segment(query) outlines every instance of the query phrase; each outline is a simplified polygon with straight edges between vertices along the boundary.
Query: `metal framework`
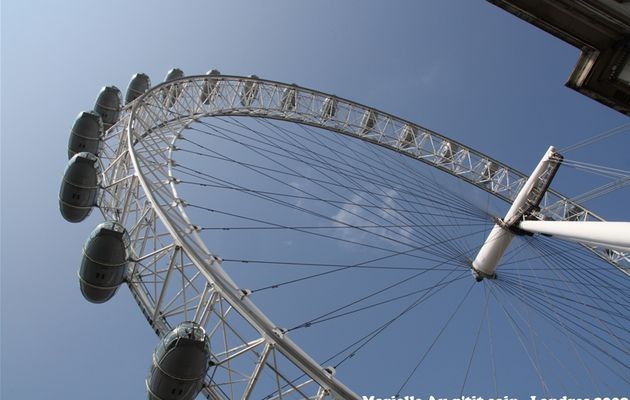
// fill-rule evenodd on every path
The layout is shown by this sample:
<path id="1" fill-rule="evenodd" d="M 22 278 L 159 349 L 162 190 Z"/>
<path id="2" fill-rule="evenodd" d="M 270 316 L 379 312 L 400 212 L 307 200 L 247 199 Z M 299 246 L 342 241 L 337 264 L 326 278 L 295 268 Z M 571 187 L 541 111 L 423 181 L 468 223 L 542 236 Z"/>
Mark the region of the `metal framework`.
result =
<path id="1" fill-rule="evenodd" d="M 440 169 L 511 203 L 525 183 L 527 176 L 502 163 L 432 131 L 378 110 L 320 92 L 278 82 L 237 76 L 204 75 L 182 78 L 156 86 L 122 110 L 120 121 L 107 131 L 100 153 L 102 165 L 101 190 L 98 203 L 105 218 L 118 221 L 126 227 L 132 239 L 133 259 L 128 272 L 128 286 L 146 318 L 157 334 L 162 336 L 180 320 L 194 320 L 205 326 L 210 338 L 214 364 L 205 382 L 203 393 L 210 399 L 250 399 L 259 389 L 261 380 L 266 380 L 266 386 L 275 388 L 269 399 L 309 398 L 359 399 L 359 397 L 334 377 L 334 369 L 322 367 L 303 351 L 250 300 L 248 291 L 238 287 L 221 267 L 221 260 L 208 249 L 198 234 L 199 229 L 186 215 L 186 201 L 178 196 L 176 179 L 171 171 L 174 164 L 172 156 L 182 131 L 197 119 L 215 116 L 245 116 L 269 118 L 309 125 L 350 136 L 391 149 Z M 540 203 L 540 210 L 534 213 L 537 218 L 570 221 L 603 221 L 597 215 L 554 191 L 548 189 Z M 627 253 L 591 246 L 589 250 L 630 276 L 630 257 Z"/>

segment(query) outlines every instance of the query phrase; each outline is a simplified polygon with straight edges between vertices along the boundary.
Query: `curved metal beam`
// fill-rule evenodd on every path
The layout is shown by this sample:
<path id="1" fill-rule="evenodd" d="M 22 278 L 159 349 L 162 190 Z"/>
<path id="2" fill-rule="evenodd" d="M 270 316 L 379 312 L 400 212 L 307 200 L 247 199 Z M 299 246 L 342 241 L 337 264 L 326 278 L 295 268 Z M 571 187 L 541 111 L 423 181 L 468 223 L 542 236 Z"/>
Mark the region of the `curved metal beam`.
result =
<path id="1" fill-rule="evenodd" d="M 248 116 L 277 119 L 321 128 L 377 144 L 423 162 L 463 180 L 511 204 L 527 180 L 527 175 L 503 163 L 467 146 L 421 126 L 384 112 L 355 102 L 314 90 L 280 82 L 248 77 L 220 75 L 199 75 L 163 83 L 155 87 L 134 104 L 134 108 L 151 107 L 160 107 L 169 93 L 173 93 L 173 86 L 178 88 L 179 96 L 171 108 L 163 111 L 166 118 L 177 120 L 186 119 L 190 121 L 209 116 Z M 605 221 L 601 217 L 556 191 L 548 189 L 540 202 L 540 211 L 533 213 L 538 219 L 564 221 Z M 630 255 L 619 251 L 596 247 L 587 247 L 594 253 L 630 277 Z"/>
<path id="2" fill-rule="evenodd" d="M 418 160 L 459 178 L 511 204 L 526 181 L 526 175 L 469 147 L 423 127 L 381 111 L 325 93 L 279 82 L 238 76 L 203 75 L 183 78 L 158 85 L 123 109 L 121 121 L 106 134 L 120 137 L 120 148 L 109 150 L 117 165 L 109 170 L 103 181 L 117 182 L 127 174 L 134 174 L 157 215 L 173 239 L 175 245 L 180 246 L 214 288 L 273 346 L 335 398 L 348 399 L 358 397 L 293 343 L 281 329 L 274 325 L 236 285 L 221 267 L 221 260 L 209 251 L 186 215 L 184 202 L 178 199 L 169 165 L 171 152 L 180 132 L 191 123 L 201 118 L 215 116 L 245 116 L 277 119 L 317 127 L 374 143 Z M 541 219 L 603 221 L 600 217 L 556 192 L 549 189 L 541 201 L 541 210 L 535 215 Z M 108 215 L 115 218 L 120 214 L 121 197 L 133 195 L 133 186 L 124 181 L 111 186 L 102 201 L 107 204 Z M 630 276 L 630 260 L 625 253 L 596 248 L 588 249 Z M 142 287 L 129 284 L 144 312 L 153 315 L 151 300 L 142 294 Z M 163 333 L 168 324 L 161 321 L 150 321 L 158 333 Z M 211 397 L 218 398 L 219 394 L 211 393 Z"/>

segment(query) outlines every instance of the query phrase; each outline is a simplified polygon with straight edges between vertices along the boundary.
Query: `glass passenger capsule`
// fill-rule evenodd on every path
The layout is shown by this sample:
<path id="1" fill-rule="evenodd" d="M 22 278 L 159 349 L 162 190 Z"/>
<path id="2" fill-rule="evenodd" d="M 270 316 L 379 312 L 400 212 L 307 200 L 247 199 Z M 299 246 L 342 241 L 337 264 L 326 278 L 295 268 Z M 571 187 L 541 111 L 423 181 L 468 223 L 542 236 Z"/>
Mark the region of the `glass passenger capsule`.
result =
<path id="1" fill-rule="evenodd" d="M 203 327 L 193 321 L 187 321 L 180 324 L 163 337 L 153 354 L 153 360 L 151 370 L 146 382 L 149 400 L 193 400 L 200 391 L 209 366 L 211 365 L 209 339 Z"/>

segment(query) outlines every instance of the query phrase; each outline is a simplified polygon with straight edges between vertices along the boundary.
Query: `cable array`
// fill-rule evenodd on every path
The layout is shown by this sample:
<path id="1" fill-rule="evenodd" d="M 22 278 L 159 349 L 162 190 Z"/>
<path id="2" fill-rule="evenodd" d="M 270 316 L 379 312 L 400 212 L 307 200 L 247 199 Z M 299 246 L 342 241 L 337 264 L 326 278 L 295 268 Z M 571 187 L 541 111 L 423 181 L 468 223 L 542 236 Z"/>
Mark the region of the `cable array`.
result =
<path id="1" fill-rule="evenodd" d="M 629 350 L 629 282 L 615 269 L 581 247 L 541 237 L 523 237 L 515 242 L 499 267 L 497 280 L 474 284 L 468 267 L 504 205 L 490 200 L 486 194 L 391 151 L 315 128 L 256 118 L 221 117 L 198 121 L 184 131 L 179 141 L 172 170 L 190 212 L 204 238 L 222 258 L 225 269 L 251 286 L 251 293 L 261 299 L 301 297 L 311 291 L 319 308 L 296 306 L 294 314 L 282 316 L 290 333 L 310 338 L 305 332 L 360 325 L 353 338 L 331 344 L 329 351 L 319 350 L 321 365 L 330 363 L 340 370 L 379 348 L 376 342 L 393 340 L 392 330 L 427 318 L 432 323 L 423 336 L 400 346 L 407 351 L 391 350 L 391 356 L 407 356 L 391 383 L 393 394 L 427 383 L 419 372 L 431 370 L 430 364 L 457 356 L 462 366 L 457 395 L 479 387 L 479 371 L 492 371 L 484 379 L 486 392 L 503 383 L 500 373 L 511 362 L 526 362 L 542 391 L 551 391 L 563 384 L 595 382 L 605 388 L 604 374 L 614 377 L 612 386 L 630 383 Z M 628 172 L 565 160 L 566 165 L 624 179 L 583 197 L 587 198 L 627 184 Z M 462 325 L 471 326 L 450 351 L 445 344 Z M 505 351 L 515 345 L 521 348 L 521 356 L 512 356 Z M 336 298 L 329 302 L 320 288 L 328 288 Z M 453 353 L 465 344 L 469 350 Z M 284 386 L 303 378 L 299 375 Z"/>

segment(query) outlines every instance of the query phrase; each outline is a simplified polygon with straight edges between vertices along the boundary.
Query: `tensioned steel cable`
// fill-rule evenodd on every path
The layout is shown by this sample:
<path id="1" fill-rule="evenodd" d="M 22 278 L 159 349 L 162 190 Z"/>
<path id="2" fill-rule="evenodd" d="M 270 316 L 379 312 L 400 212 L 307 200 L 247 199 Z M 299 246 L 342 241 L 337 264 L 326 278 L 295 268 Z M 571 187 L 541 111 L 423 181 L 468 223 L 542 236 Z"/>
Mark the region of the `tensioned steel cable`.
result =
<path id="1" fill-rule="evenodd" d="M 630 132 L 630 123 L 626 123 L 611 129 L 592 136 L 588 138 L 581 140 L 574 144 L 564 148 L 559 151 L 562 154 L 564 154 L 595 143 L 597 142 L 611 137 L 622 133 L 626 133 Z"/>
<path id="2" fill-rule="evenodd" d="M 342 187 L 348 187 L 343 185 L 342 185 L 338 185 Z M 374 212 L 370 212 L 373 214 L 374 216 Z M 258 151 L 256 152 L 259 154 L 260 154 Z"/>
<path id="3" fill-rule="evenodd" d="M 559 325 L 563 323 L 556 318 L 551 313 L 547 304 L 541 304 L 539 299 L 535 298 L 527 291 L 518 290 L 512 291 L 509 285 L 498 286 L 509 294 L 511 298 L 519 298 L 525 304 L 553 323 Z M 605 349 L 590 339 L 590 331 L 588 337 L 582 334 L 567 324 L 565 329 L 582 342 L 621 366 L 627 369 L 629 367 L 618 358 L 612 355 Z M 617 369 L 610 366 L 609 363 L 603 361 L 585 347 L 580 347 L 609 371 L 626 382 L 630 383 L 630 379 L 621 375 Z M 570 323 L 571 319 L 563 319 L 564 323 Z"/>
<path id="4" fill-rule="evenodd" d="M 446 224 L 442 224 L 443 225 L 448 225 Z M 436 224 L 436 225 L 440 225 L 440 224 Z M 394 225 L 396 224 L 392 224 Z M 393 227 L 395 226 L 391 226 Z M 409 225 L 409 224 L 408 223 L 408 225 Z"/>
<path id="5" fill-rule="evenodd" d="M 401 222 L 395 223 L 397 221 L 393 220 L 391 221 L 391 225 L 387 227 L 393 229 L 399 227 L 408 228 L 412 228 L 409 226 L 405 226 Z M 376 196 L 379 194 L 383 194 L 383 190 L 376 188 L 379 190 L 374 190 L 367 195 L 371 196 Z M 446 215 L 438 215 L 434 218 L 442 218 L 446 220 L 450 218 L 450 214 Z M 362 186 L 366 186 L 362 183 L 356 183 L 360 181 L 355 180 L 355 188 L 358 189 Z M 454 254 L 458 252 L 461 254 L 461 249 L 457 249 L 455 252 L 455 249 L 451 249 L 451 253 L 448 254 Z M 438 224 L 436 222 L 435 227 L 442 227 L 447 228 L 445 223 Z M 370 172 L 374 172 L 374 168 L 371 163 L 369 166 Z M 378 185 L 378 182 L 374 179 L 370 184 Z M 358 175 L 356 178 L 355 178 L 355 174 L 351 176 L 352 179 L 359 179 Z M 300 154 L 303 155 L 306 153 L 294 153 L 296 156 Z M 363 225 L 364 227 L 363 229 L 370 229 L 365 227 L 370 225 Z M 576 281 L 568 281 L 567 279 L 566 283 L 574 282 Z M 337 181 L 338 184 L 341 184 L 341 181 Z M 373 149 L 368 147 L 368 151 Z M 363 175 L 364 179 L 368 175 Z M 403 198 L 406 194 L 399 197 Z M 409 223 L 405 224 L 408 225 L 412 225 Z M 361 227 L 361 224 L 356 226 Z M 421 224 L 416 223 L 417 226 Z M 322 165 L 321 168 L 325 168 Z M 375 226 L 379 224 L 373 224 Z M 287 229 L 291 229 L 288 226 Z M 340 164 L 335 164 L 338 166 Z M 305 154 L 309 154 L 308 152 Z M 280 229 L 279 227 L 276 228 Z M 330 135 L 333 136 L 335 135 Z M 330 181 L 333 182 L 335 181 Z M 401 204 L 403 203 L 398 203 Z M 286 228 L 281 228 L 284 229 Z"/>

